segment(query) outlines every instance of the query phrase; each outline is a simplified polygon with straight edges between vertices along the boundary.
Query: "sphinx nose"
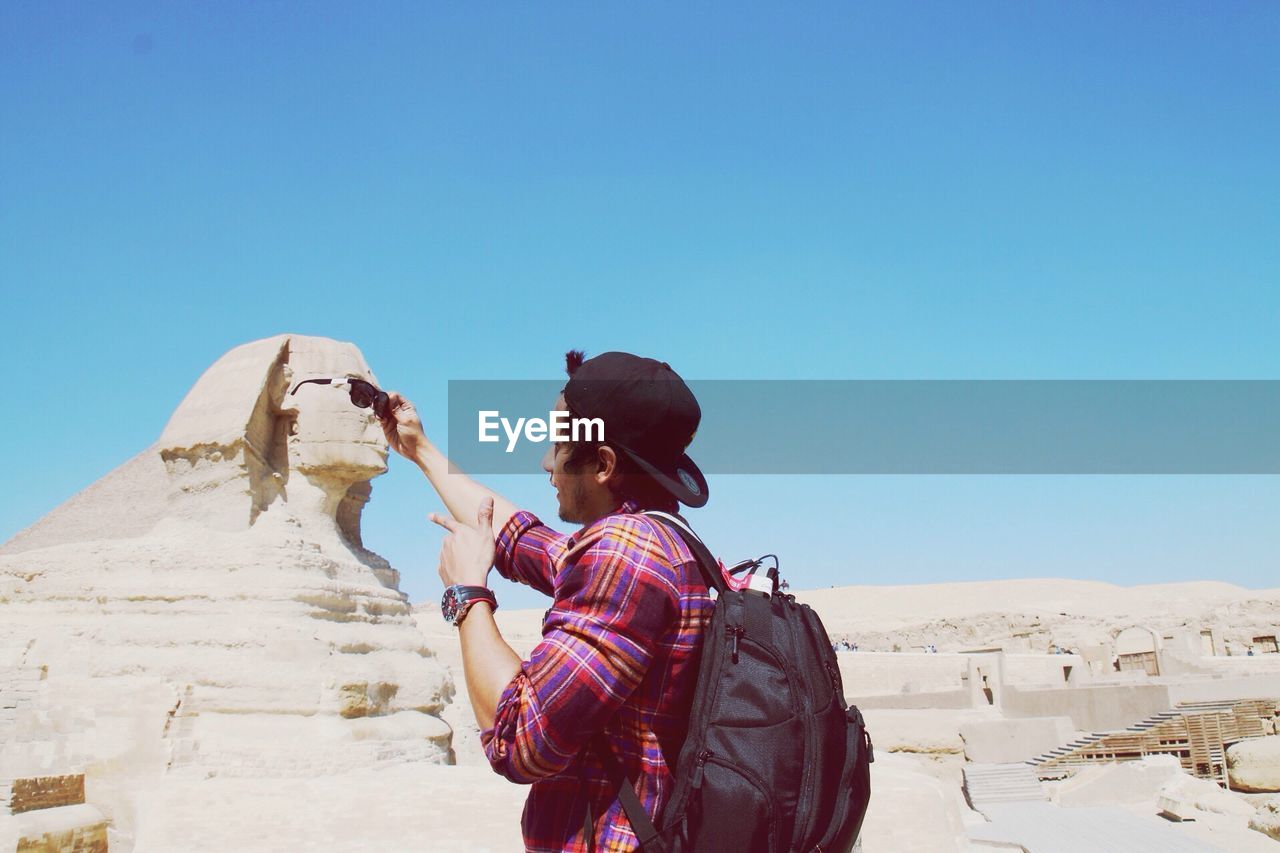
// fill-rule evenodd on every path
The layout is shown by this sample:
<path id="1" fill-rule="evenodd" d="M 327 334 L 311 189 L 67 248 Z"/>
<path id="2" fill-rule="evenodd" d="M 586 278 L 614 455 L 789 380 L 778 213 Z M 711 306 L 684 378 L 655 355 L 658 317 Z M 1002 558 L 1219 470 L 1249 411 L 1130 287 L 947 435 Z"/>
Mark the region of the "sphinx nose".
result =
<path id="1" fill-rule="evenodd" d="M 379 421 L 371 412 L 367 417 L 364 431 L 362 437 L 367 441 L 382 444 L 386 444 L 386 438 Z"/>

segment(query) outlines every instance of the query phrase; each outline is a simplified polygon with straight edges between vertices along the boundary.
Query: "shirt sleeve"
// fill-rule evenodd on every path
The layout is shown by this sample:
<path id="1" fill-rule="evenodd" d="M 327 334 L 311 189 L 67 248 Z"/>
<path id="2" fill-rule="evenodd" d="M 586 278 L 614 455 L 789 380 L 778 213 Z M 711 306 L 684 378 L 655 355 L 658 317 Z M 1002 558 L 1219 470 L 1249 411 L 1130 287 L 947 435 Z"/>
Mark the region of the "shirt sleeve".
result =
<path id="1" fill-rule="evenodd" d="M 499 697 L 493 726 L 480 733 L 482 745 L 493 769 L 513 782 L 528 783 L 563 771 L 639 686 L 668 627 L 680 612 L 675 570 L 647 520 L 623 515 L 605 522 L 599 534 L 574 546 L 583 550 L 565 579 L 544 624 L 544 636 Z"/>
<path id="2" fill-rule="evenodd" d="M 568 537 L 547 527 L 531 512 L 520 510 L 513 514 L 500 531 L 495 544 L 495 559 L 494 566 L 501 575 L 509 580 L 525 584 L 549 596 L 553 595 L 553 566 L 556 555 L 565 553 Z"/>

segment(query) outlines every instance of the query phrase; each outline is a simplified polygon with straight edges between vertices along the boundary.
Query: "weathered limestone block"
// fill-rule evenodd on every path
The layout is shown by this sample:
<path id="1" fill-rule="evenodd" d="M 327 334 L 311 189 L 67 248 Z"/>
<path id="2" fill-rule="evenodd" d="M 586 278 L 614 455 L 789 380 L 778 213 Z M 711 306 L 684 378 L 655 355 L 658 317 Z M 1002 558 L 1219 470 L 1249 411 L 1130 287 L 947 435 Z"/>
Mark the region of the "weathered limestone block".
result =
<path id="1" fill-rule="evenodd" d="M 339 712 L 343 718 L 367 717 L 385 713 L 390 701 L 394 698 L 398 690 L 398 685 L 384 682 L 361 682 L 341 685 L 342 705 Z"/>
<path id="2" fill-rule="evenodd" d="M 1254 808 L 1240 796 L 1222 789 L 1214 782 L 1184 774 L 1180 774 L 1167 782 L 1160 789 L 1157 800 L 1157 808 L 1160 813 L 1176 820 L 1199 819 L 1198 812 L 1248 818 L 1254 813 Z"/>
<path id="3" fill-rule="evenodd" d="M 1165 784 L 1184 775 L 1179 759 L 1171 755 L 1152 755 L 1137 761 L 1110 763 L 1076 768 L 1073 776 L 1057 785 L 1053 793 L 1053 800 L 1063 806 L 1076 807 L 1109 806 L 1119 804 L 1147 803 L 1157 798 Z"/>
<path id="4" fill-rule="evenodd" d="M 1228 747 L 1227 752 L 1228 777 L 1231 788 L 1238 791 L 1253 793 L 1280 792 L 1280 735 L 1271 735 L 1266 737 L 1243 740 Z"/>
<path id="5" fill-rule="evenodd" d="M 968 810 L 957 786 L 938 778 L 935 773 L 936 766 L 932 759 L 902 754 L 882 754 L 878 752 L 872 768 L 872 788 L 876 806 L 868 809 L 862 831 L 861 843 L 867 851 L 890 851 L 900 853 L 957 853 L 973 849 L 966 839 L 965 814 Z"/>
<path id="6" fill-rule="evenodd" d="M 13 779 L 10 798 L 10 810 L 15 814 L 28 811 L 85 803 L 85 782 L 83 773 L 67 775 L 21 778 Z"/>
<path id="7" fill-rule="evenodd" d="M 877 754 L 883 751 L 938 755 L 964 753 L 965 746 L 959 731 L 963 725 L 990 718 L 988 714 L 976 711 L 955 711 L 931 709 L 868 709 L 863 712 L 869 730 L 873 731 Z"/>
<path id="8" fill-rule="evenodd" d="M 108 821 L 99 810 L 90 805 L 79 804 L 33 811 L 14 818 L 11 834 L 16 836 L 16 853 L 108 853 Z"/>
<path id="9" fill-rule="evenodd" d="M 1006 763 L 1026 760 L 1056 747 L 1070 740 L 1075 732 L 1070 717 L 1036 717 L 1019 719 L 972 721 L 960 726 L 959 733 L 963 740 L 966 759 L 978 763 Z"/>
<path id="10" fill-rule="evenodd" d="M 280 777 L 297 778 L 346 773 L 396 764 L 441 763 L 450 748 L 452 729 L 438 717 L 410 710 L 388 715 L 345 718 L 333 714 L 301 718 L 291 715 L 250 713 L 224 714 L 206 712 L 188 720 L 176 741 L 167 776 Z"/>
<path id="11" fill-rule="evenodd" d="M 1273 799 L 1260 806 L 1250 820 L 1248 828 L 1262 833 L 1275 840 L 1280 842 L 1280 799 Z"/>

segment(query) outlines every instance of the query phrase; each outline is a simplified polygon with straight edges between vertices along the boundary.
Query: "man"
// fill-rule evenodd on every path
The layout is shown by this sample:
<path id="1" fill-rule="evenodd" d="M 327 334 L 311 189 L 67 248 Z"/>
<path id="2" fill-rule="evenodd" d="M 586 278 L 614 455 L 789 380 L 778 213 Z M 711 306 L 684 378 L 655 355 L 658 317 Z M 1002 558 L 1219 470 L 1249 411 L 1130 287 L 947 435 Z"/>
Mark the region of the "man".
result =
<path id="1" fill-rule="evenodd" d="M 484 586 L 490 568 L 552 596 L 540 643 L 524 661 L 504 641 L 494 620 L 492 592 L 477 590 L 458 607 L 464 673 L 486 754 L 494 770 L 515 782 L 532 784 L 521 821 L 527 851 L 631 851 L 640 846 L 618 797 L 619 786 L 606 770 L 605 748 L 610 750 L 654 823 L 672 793 L 674 765 L 688 728 L 703 633 L 714 606 L 689 547 L 661 522 L 639 513 L 645 508 L 675 512 L 678 501 L 696 507 L 707 503 L 707 481 L 684 452 L 700 423 L 700 407 L 683 381 L 666 363 L 615 351 L 584 360 L 581 351 L 565 355 L 569 379 L 555 405 L 573 418 L 599 418 L 605 423 L 602 442 L 552 442 L 542 462 L 557 496 L 560 519 L 584 525 L 573 535 L 556 534 L 531 514 L 465 476 L 449 472 L 449 460 L 427 440 L 413 405 L 391 393 L 392 415 L 383 425 L 392 448 L 421 467 L 453 517 L 430 516 L 449 531 L 441 548 L 439 575 L 449 589 Z"/>

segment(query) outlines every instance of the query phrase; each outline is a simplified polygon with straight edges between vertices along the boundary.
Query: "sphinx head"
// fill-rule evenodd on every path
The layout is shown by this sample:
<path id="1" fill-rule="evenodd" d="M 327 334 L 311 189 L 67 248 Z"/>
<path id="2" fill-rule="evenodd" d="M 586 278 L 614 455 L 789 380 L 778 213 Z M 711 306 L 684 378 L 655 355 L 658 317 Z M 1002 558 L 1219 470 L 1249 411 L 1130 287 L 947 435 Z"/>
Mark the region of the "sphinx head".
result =
<path id="1" fill-rule="evenodd" d="M 372 410 L 356 408 L 346 393 L 327 385 L 304 385 L 291 395 L 290 388 L 303 378 L 354 376 L 377 382 L 355 345 L 317 337 L 286 335 L 245 344 L 228 352 L 202 375 L 173 414 L 158 444 L 170 483 L 171 511 L 186 520 L 223 530 L 247 529 L 260 522 L 265 514 L 317 533 L 320 538 L 334 532 L 360 550 L 359 513 L 370 495 L 370 481 L 387 470 L 387 444 Z"/>
<path id="2" fill-rule="evenodd" d="M 387 444 L 381 428 L 371 409 L 357 408 L 344 390 L 326 385 L 306 384 L 297 387 L 293 394 L 284 393 L 278 411 L 292 420 L 287 443 L 290 470 L 321 480 L 334 480 L 340 485 L 367 481 L 387 471 Z M 356 346 L 313 337 L 293 337 L 290 341 L 288 360 L 277 372 L 290 386 L 311 377 L 357 377 L 376 384 L 375 379 Z M 285 386 L 275 385 L 272 393 L 277 393 Z"/>

